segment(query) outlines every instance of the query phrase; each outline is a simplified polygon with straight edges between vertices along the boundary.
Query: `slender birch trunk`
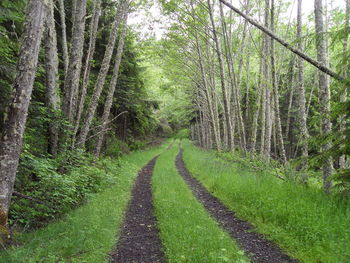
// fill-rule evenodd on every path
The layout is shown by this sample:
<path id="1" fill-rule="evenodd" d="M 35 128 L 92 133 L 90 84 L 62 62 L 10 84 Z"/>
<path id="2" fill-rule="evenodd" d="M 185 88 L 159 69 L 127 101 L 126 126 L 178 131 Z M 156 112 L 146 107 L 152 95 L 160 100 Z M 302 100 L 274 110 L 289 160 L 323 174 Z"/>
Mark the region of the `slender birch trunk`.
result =
<path id="1" fill-rule="evenodd" d="M 233 58 L 231 45 L 229 41 L 226 24 L 224 20 L 224 16 L 222 3 L 220 1 L 220 18 L 223 30 L 223 34 L 225 51 L 226 55 L 229 79 L 231 84 L 232 94 L 236 116 L 238 120 L 238 127 L 240 135 L 241 146 L 242 150 L 246 149 L 245 131 L 244 120 L 243 122 L 242 111 L 240 102 L 239 81 L 240 73 L 240 69 L 243 64 L 243 53 L 238 66 L 239 70 L 239 73 L 237 77 L 235 77 Z M 243 35 L 241 52 L 244 53 L 245 37 L 247 23 L 245 23 L 244 33 Z"/>
<path id="2" fill-rule="evenodd" d="M 74 148 L 75 138 L 77 133 L 80 125 L 81 116 L 84 108 L 87 93 L 87 89 L 90 77 L 91 65 L 93 58 L 95 50 L 97 33 L 99 21 L 101 10 L 101 0 L 97 0 L 94 2 L 93 15 L 90 26 L 90 32 L 89 47 L 87 53 L 82 82 L 80 97 L 75 120 L 75 126 L 73 134 L 73 146 Z"/>
<path id="3" fill-rule="evenodd" d="M 106 76 L 107 76 L 110 65 L 111 60 L 115 46 L 118 31 L 121 19 L 120 12 L 117 12 L 116 19 L 113 24 L 110 35 L 101 66 L 97 79 L 92 96 L 91 101 L 86 112 L 86 116 L 83 121 L 83 125 L 79 136 L 77 142 L 77 147 L 84 147 L 86 142 L 87 136 L 90 129 L 91 124 L 94 117 L 100 96 L 105 83 Z M 125 8 L 125 1 L 122 8 Z"/>
<path id="4" fill-rule="evenodd" d="M 70 56 L 67 74 L 65 75 L 64 93 L 63 110 L 68 120 L 73 124 L 75 111 L 77 100 L 77 96 L 80 77 L 82 62 L 84 43 L 85 18 L 86 14 L 86 4 L 87 0 L 81 0 L 76 2 L 76 9 L 74 15 L 73 33 L 72 38 L 72 43 L 70 51 Z"/>
<path id="5" fill-rule="evenodd" d="M 263 59 L 261 56 L 260 60 L 259 73 L 257 82 L 256 87 L 257 85 L 257 97 L 258 95 L 257 101 L 257 105 L 258 105 L 255 111 L 254 111 L 252 123 L 252 128 L 250 142 L 250 147 L 251 151 L 257 151 L 256 146 L 257 139 L 258 125 L 258 121 L 260 113 L 263 103 L 261 102 L 262 100 L 262 90 L 261 79 L 263 67 Z"/>
<path id="6" fill-rule="evenodd" d="M 297 58 L 298 76 L 297 86 L 298 108 L 298 123 L 300 134 L 300 143 L 302 159 L 302 163 L 301 168 L 306 169 L 307 168 L 308 146 L 308 132 L 307 123 L 306 108 L 306 104 L 304 84 L 304 61 L 299 57 Z M 297 30 L 298 48 L 299 50 L 303 50 L 302 30 L 302 0 L 298 0 L 297 26 Z M 307 182 L 307 174 L 305 171 L 302 178 L 305 183 Z"/>
<path id="7" fill-rule="evenodd" d="M 263 59 L 264 60 L 263 75 L 263 84 L 264 90 L 263 94 L 265 94 L 263 103 L 265 104 L 265 111 L 261 113 L 265 115 L 265 126 L 262 127 L 265 131 L 261 133 L 262 137 L 261 142 L 262 140 L 261 154 L 268 158 L 270 157 L 271 143 L 272 122 L 271 119 L 271 107 L 270 76 L 270 64 L 266 56 L 270 52 L 270 48 L 271 40 L 268 35 L 264 35 L 265 42 L 263 55 L 265 55 Z M 270 2 L 269 0 L 265 0 L 265 12 L 264 19 L 266 28 L 269 28 L 269 12 Z"/>
<path id="8" fill-rule="evenodd" d="M 296 77 L 294 71 L 294 66 L 295 60 L 294 55 L 293 57 L 290 64 L 290 75 L 291 73 L 290 82 L 290 87 L 288 104 L 287 117 L 286 122 L 285 137 L 288 142 L 287 153 L 287 158 L 290 159 L 292 155 L 292 151 L 290 135 L 291 125 L 292 109 L 294 101 L 294 96 L 295 86 L 294 82 Z"/>
<path id="9" fill-rule="evenodd" d="M 59 0 L 58 2 L 59 6 L 59 10 L 61 21 L 61 28 L 62 46 L 63 57 L 64 71 L 64 75 L 66 75 L 68 70 L 69 61 L 68 48 L 67 38 L 66 27 L 66 22 L 65 7 L 64 0 Z"/>
<path id="10" fill-rule="evenodd" d="M 330 96 L 329 77 L 323 72 L 319 71 L 319 95 L 320 103 L 321 125 L 321 130 L 322 134 L 326 136 L 330 133 L 332 128 L 332 124 L 330 120 Z M 323 9 L 323 0 L 315 0 L 314 4 L 316 35 L 316 39 L 317 57 L 319 62 L 327 66 L 328 66 L 328 57 L 326 49 L 326 41 L 324 20 Z M 332 184 L 330 178 L 333 169 L 332 158 L 328 156 L 324 162 L 323 169 L 323 181 L 324 191 L 329 194 Z M 322 145 L 322 151 L 324 152 L 330 149 L 331 145 L 330 143 L 326 143 Z"/>
<path id="11" fill-rule="evenodd" d="M 50 114 L 53 118 L 57 117 L 57 112 L 60 106 L 59 87 L 59 81 L 58 68 L 59 64 L 57 46 L 57 35 L 55 27 L 54 10 L 54 5 L 52 1 L 49 1 L 48 5 L 48 9 L 46 21 L 45 48 L 46 77 L 46 103 Z M 54 119 L 49 125 L 49 146 L 48 151 L 51 155 L 56 156 L 58 149 L 58 143 L 59 129 Z"/>
<path id="12" fill-rule="evenodd" d="M 5 227 L 7 224 L 7 219 L 16 176 L 23 140 L 23 135 L 27 118 L 28 109 L 33 88 L 41 41 L 43 33 L 43 25 L 46 14 L 46 5 L 47 1 L 41 0 L 29 0 L 27 7 L 27 13 L 25 26 L 23 36 L 22 44 L 17 65 L 17 72 L 13 88 L 14 92 L 12 101 L 8 109 L 4 123 L 2 136 L 0 142 L 0 215 Z"/>
<path id="13" fill-rule="evenodd" d="M 277 143 L 279 149 L 280 157 L 283 163 L 287 162 L 285 150 L 283 137 L 282 132 L 282 128 L 280 115 L 279 104 L 279 96 L 278 85 L 276 68 L 275 61 L 275 48 L 274 43 L 272 40 L 270 45 L 271 59 L 271 63 L 272 85 L 274 94 L 273 96 L 274 100 L 275 124 L 275 140 Z M 274 32 L 275 23 L 274 18 L 275 20 L 275 9 L 274 0 L 271 0 L 271 31 Z M 276 147 L 276 142 L 275 145 Z"/>
<path id="14" fill-rule="evenodd" d="M 350 19 L 350 0 L 345 0 L 346 4 L 345 23 L 345 38 L 343 42 L 343 49 L 344 55 L 348 54 L 349 50 L 348 51 L 349 43 L 348 39 L 349 37 L 350 31 L 350 27 L 349 23 Z M 340 168 L 345 168 L 347 163 L 347 159 L 345 155 L 341 155 L 339 159 L 339 164 Z M 340 101 L 342 102 L 346 102 L 348 95 L 348 88 L 346 88 L 342 93 L 340 97 Z M 340 120 L 340 130 L 343 131 L 345 130 L 345 124 L 346 116 L 341 116 L 339 122 Z M 347 79 L 349 76 L 348 70 L 349 64 L 348 62 L 343 69 L 343 76 Z"/>
<path id="15" fill-rule="evenodd" d="M 119 69 L 122 57 L 124 45 L 124 41 L 126 36 L 127 28 L 128 8 L 125 8 L 122 15 L 123 19 L 122 31 L 120 35 L 117 51 L 116 58 L 113 75 L 110 83 L 106 101 L 102 117 L 102 123 L 100 132 L 100 136 L 97 139 L 95 150 L 95 155 L 97 158 L 100 154 L 105 134 L 105 131 L 113 101 L 113 99 L 117 83 L 119 73 Z"/>
<path id="16" fill-rule="evenodd" d="M 221 48 L 216 29 L 211 1 L 212 0 L 207 1 L 208 5 L 210 18 L 212 26 L 213 36 L 216 48 L 216 51 L 219 63 L 220 75 L 222 94 L 223 98 L 224 112 L 226 120 L 228 139 L 228 144 L 229 150 L 233 150 L 233 146 L 234 142 L 232 130 L 232 125 L 230 113 L 229 99 L 227 93 L 227 88 L 225 82 L 226 77 L 225 76 L 224 64 L 222 55 Z"/>
<path id="17" fill-rule="evenodd" d="M 215 143 L 216 145 L 216 149 L 221 152 L 221 145 L 219 136 L 218 132 L 218 128 L 216 124 L 214 110 L 213 108 L 211 96 L 209 90 L 208 82 L 206 76 L 202 59 L 203 58 L 202 51 L 202 50 L 199 43 L 197 32 L 195 33 L 196 43 L 196 47 L 198 55 L 198 59 L 201 75 L 202 81 L 203 83 L 205 96 L 207 100 L 210 117 L 213 130 Z"/>

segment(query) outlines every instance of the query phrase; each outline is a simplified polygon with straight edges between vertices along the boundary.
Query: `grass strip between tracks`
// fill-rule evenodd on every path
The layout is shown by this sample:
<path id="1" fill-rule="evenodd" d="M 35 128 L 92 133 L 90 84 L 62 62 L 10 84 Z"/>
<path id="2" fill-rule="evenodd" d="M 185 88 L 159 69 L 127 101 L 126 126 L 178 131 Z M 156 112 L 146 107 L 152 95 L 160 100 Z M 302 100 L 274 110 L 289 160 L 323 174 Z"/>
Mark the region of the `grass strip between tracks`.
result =
<path id="1" fill-rule="evenodd" d="M 163 153 L 158 159 L 154 171 L 152 184 L 153 184 L 155 208 L 159 227 L 161 239 L 165 248 L 165 253 L 169 263 L 174 263 L 189 262 L 193 263 L 240 262 L 248 262 L 244 254 L 226 232 L 223 231 L 214 220 L 209 215 L 200 203 L 196 200 L 191 191 L 178 173 L 175 166 L 175 158 L 179 150 L 176 144 L 171 149 Z"/>

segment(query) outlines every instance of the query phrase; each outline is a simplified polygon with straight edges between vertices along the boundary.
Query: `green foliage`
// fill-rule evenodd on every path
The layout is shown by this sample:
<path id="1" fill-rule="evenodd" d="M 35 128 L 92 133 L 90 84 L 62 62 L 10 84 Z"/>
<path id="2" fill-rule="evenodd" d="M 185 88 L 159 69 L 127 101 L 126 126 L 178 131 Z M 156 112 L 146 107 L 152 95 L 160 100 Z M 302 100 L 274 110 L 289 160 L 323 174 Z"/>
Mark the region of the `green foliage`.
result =
<path id="1" fill-rule="evenodd" d="M 179 263 L 184 262 L 198 263 L 227 262 L 248 262 L 243 251 L 240 251 L 236 244 L 227 233 L 222 230 L 193 195 L 191 191 L 186 184 L 180 177 L 175 167 L 175 157 L 179 150 L 175 141 L 174 146 L 169 150 L 163 153 L 157 160 L 152 181 L 156 214 L 160 231 L 161 238 L 165 247 L 165 253 L 169 262 Z"/>
<path id="2" fill-rule="evenodd" d="M 99 160 L 92 169 L 99 174 L 105 174 L 109 177 L 108 188 L 105 186 L 103 191 L 97 194 L 89 195 L 88 201 L 80 207 L 66 214 L 64 218 L 41 229 L 25 234 L 17 234 L 15 242 L 19 243 L 0 252 L 0 262 L 15 263 L 40 262 L 109 262 L 108 253 L 113 249 L 119 234 L 121 225 L 130 195 L 133 182 L 139 170 L 152 158 L 163 151 L 167 147 L 167 143 L 159 147 L 150 149 L 146 151 L 139 151 L 122 157 L 118 162 L 108 158 Z M 85 167 L 79 171 L 86 177 L 93 175 L 86 171 L 89 167 Z M 76 174 L 81 180 L 91 180 L 87 178 L 85 179 Z"/>
<path id="3" fill-rule="evenodd" d="M 122 156 L 124 154 L 126 154 L 130 152 L 130 149 L 126 142 L 123 141 L 118 139 L 114 136 L 111 135 L 107 137 L 106 148 L 104 154 L 106 156 L 113 158 L 118 158 Z"/>
<path id="4" fill-rule="evenodd" d="M 189 139 L 190 135 L 190 133 L 189 129 L 183 129 L 179 130 L 175 135 L 174 138 L 177 139 Z"/>
<path id="5" fill-rule="evenodd" d="M 25 16 L 24 14 L 26 1 L 22 0 L 15 1 L 9 0 L 2 0 L 0 3 L 0 90 L 1 88 L 0 97 L 0 120 L 3 120 L 6 107 L 9 101 L 12 89 L 12 84 L 14 80 L 15 76 L 17 59 L 20 45 L 19 41 L 19 36 L 21 36 L 22 26 Z M 2 122 L 0 122 L 0 133 L 2 129 Z"/>
<path id="6" fill-rule="evenodd" d="M 185 141 L 184 159 L 187 167 L 193 175 L 203 183 L 209 190 L 238 215 L 254 224 L 259 231 L 278 244 L 296 258 L 304 262 L 348 262 L 350 258 L 350 252 L 348 248 L 350 241 L 349 221 L 350 213 L 350 204 L 349 199 L 342 199 L 337 196 L 324 194 L 321 189 L 313 188 L 308 188 L 290 181 L 283 181 L 268 173 L 263 174 L 257 171 L 249 171 L 234 163 L 230 163 L 217 159 L 214 152 L 199 150 Z"/>
<path id="7" fill-rule="evenodd" d="M 10 214 L 10 223 L 30 227 L 37 227 L 47 223 L 48 220 L 54 219 L 70 210 L 83 202 L 91 194 L 100 191 L 110 184 L 113 179 L 113 172 L 109 168 L 113 161 L 109 159 L 104 159 L 94 162 L 92 156 L 79 154 L 75 156 L 70 156 L 70 164 L 60 165 L 60 158 L 54 159 L 46 157 L 36 157 L 25 150 L 21 158 L 21 164 L 16 181 L 16 191 L 41 201 L 39 204 L 25 199 L 14 197 Z"/>

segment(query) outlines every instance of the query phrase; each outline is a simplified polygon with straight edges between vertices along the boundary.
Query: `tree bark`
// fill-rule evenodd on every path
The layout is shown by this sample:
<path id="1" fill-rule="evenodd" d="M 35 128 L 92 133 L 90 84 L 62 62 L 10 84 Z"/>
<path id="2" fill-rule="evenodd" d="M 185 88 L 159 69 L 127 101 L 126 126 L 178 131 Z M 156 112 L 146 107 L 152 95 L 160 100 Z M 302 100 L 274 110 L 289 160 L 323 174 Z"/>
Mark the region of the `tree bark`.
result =
<path id="1" fill-rule="evenodd" d="M 290 87 L 288 104 L 287 117 L 286 122 L 285 137 L 288 142 L 287 153 L 287 158 L 290 159 L 292 155 L 292 151 L 290 135 L 291 125 L 291 121 L 292 111 L 294 100 L 295 84 L 294 84 L 296 76 L 295 75 L 294 68 L 295 60 L 295 56 L 293 56 L 290 65 L 290 80 L 289 78 L 290 83 Z"/>
<path id="2" fill-rule="evenodd" d="M 265 131 L 264 138 L 264 143 L 263 154 L 266 158 L 270 158 L 271 146 L 272 126 L 272 122 L 271 99 L 271 89 L 270 72 L 271 66 L 269 62 L 267 57 L 270 52 L 271 43 L 271 39 L 268 35 L 264 35 L 265 41 L 265 47 L 264 45 L 265 50 L 263 55 L 265 54 L 264 59 L 263 78 L 265 94 Z M 265 28 L 269 28 L 269 17 L 270 0 L 265 0 L 265 13 L 264 17 L 265 23 Z"/>
<path id="3" fill-rule="evenodd" d="M 88 85 L 90 77 L 91 64 L 93 59 L 96 43 L 96 38 L 101 10 L 101 0 L 97 0 L 94 2 L 93 15 L 90 26 L 90 32 L 89 47 L 87 53 L 83 76 L 79 102 L 76 114 L 75 122 L 75 126 L 73 134 L 73 146 L 74 144 L 76 135 L 78 131 L 80 124 L 81 116 L 84 108 Z"/>
<path id="4" fill-rule="evenodd" d="M 228 139 L 228 144 L 229 150 L 233 150 L 234 140 L 232 130 L 232 125 L 230 113 L 229 100 L 227 93 L 227 88 L 225 82 L 226 77 L 225 76 L 224 64 L 221 49 L 219 40 L 217 34 L 214 18 L 213 11 L 211 3 L 211 0 L 207 0 L 208 5 L 210 18 L 212 26 L 213 36 L 216 48 L 216 51 L 219 63 L 220 75 L 221 86 L 223 99 L 224 112 L 226 120 Z"/>
<path id="5" fill-rule="evenodd" d="M 257 134 L 258 130 L 258 121 L 260 113 L 262 106 L 262 102 L 261 104 L 263 94 L 262 93 L 262 89 L 261 80 L 263 65 L 263 60 L 261 56 L 260 60 L 260 64 L 259 69 L 258 79 L 256 84 L 257 88 L 257 107 L 254 112 L 253 116 L 251 133 L 250 142 L 250 150 L 252 151 L 256 151 Z"/>
<path id="6" fill-rule="evenodd" d="M 243 67 L 243 55 L 245 42 L 246 28 L 246 23 L 245 25 L 243 34 L 241 54 L 241 59 L 239 59 L 239 64 L 238 66 L 239 70 L 238 76 L 235 76 L 233 59 L 231 43 L 230 43 L 227 31 L 226 22 L 225 24 L 222 3 L 219 3 L 220 7 L 220 18 L 223 31 L 224 44 L 227 62 L 228 72 L 229 78 L 231 85 L 232 93 L 232 97 L 234 108 L 235 114 L 238 120 L 238 128 L 240 132 L 241 149 L 246 150 L 246 140 L 244 121 L 243 122 L 242 111 L 240 101 L 239 83 L 240 83 L 239 79 L 241 70 L 239 69 Z"/>
<path id="7" fill-rule="evenodd" d="M 101 66 L 97 79 L 92 96 L 91 101 L 88 107 L 81 132 L 78 138 L 76 146 L 80 147 L 84 147 L 86 142 L 87 137 L 93 118 L 95 114 L 98 103 L 102 90 L 104 86 L 106 77 L 110 66 L 110 62 L 112 57 L 115 46 L 116 40 L 121 18 L 119 11 L 116 16 L 116 19 L 113 24 L 110 35 Z"/>
<path id="8" fill-rule="evenodd" d="M 68 48 L 67 40 L 66 25 L 66 20 L 65 9 L 64 0 L 59 0 L 58 2 L 59 6 L 59 10 L 61 21 L 61 25 L 62 43 L 63 60 L 64 68 L 64 75 L 66 75 L 68 70 L 69 61 Z"/>
<path id="9" fill-rule="evenodd" d="M 46 57 L 45 61 L 46 63 L 46 103 L 50 114 L 53 119 L 49 125 L 49 147 L 48 152 L 53 156 L 57 156 L 58 144 L 58 130 L 57 122 L 54 121 L 57 117 L 57 111 L 59 110 L 60 102 L 59 91 L 59 87 L 58 66 L 59 64 L 57 48 L 57 35 L 55 27 L 54 10 L 54 3 L 50 0 L 48 4 L 48 9 L 46 21 L 46 33 L 45 37 L 46 41 L 46 45 L 45 49 Z"/>
<path id="10" fill-rule="evenodd" d="M 304 61 L 299 57 L 297 58 L 298 76 L 297 88 L 298 112 L 298 120 L 297 122 L 299 127 L 300 141 L 302 161 L 301 169 L 305 170 L 307 168 L 308 146 L 308 133 L 306 111 L 306 104 L 304 84 Z M 297 26 L 297 30 L 298 48 L 299 50 L 303 50 L 302 30 L 302 0 L 298 0 Z M 303 177 L 302 179 L 305 184 L 307 181 L 307 173 L 303 171 Z"/>
<path id="11" fill-rule="evenodd" d="M 323 135 L 327 136 L 331 131 L 332 125 L 330 119 L 330 96 L 329 79 L 327 75 L 323 72 L 319 72 L 319 95 L 320 103 L 321 125 L 321 131 Z M 326 41 L 324 20 L 323 11 L 323 0 L 315 0 L 314 4 L 316 36 L 316 40 L 317 56 L 318 60 L 324 65 L 328 66 L 328 57 L 326 47 Z M 325 193 L 329 193 L 332 185 L 330 178 L 333 168 L 332 162 L 332 158 L 329 157 L 328 156 L 324 162 L 323 169 L 323 185 Z M 324 143 L 322 146 L 322 151 L 324 152 L 330 149 L 331 145 L 330 143 Z"/>
<path id="12" fill-rule="evenodd" d="M 348 40 L 350 32 L 350 27 L 349 23 L 350 19 L 350 0 L 345 0 L 346 4 L 345 23 L 345 37 L 343 43 L 343 50 L 345 56 L 349 53 L 348 46 L 349 48 L 349 42 Z M 347 163 L 347 159 L 346 155 L 342 155 L 339 159 L 339 167 L 341 168 L 345 168 Z M 346 87 L 344 91 L 341 93 L 340 100 L 342 102 L 346 102 L 348 95 L 348 88 Z M 340 117 L 340 130 L 343 131 L 345 130 L 345 125 L 346 115 L 345 117 L 344 115 Z M 348 71 L 349 63 L 345 63 L 345 65 L 343 69 L 343 75 L 346 79 L 350 76 L 349 75 Z"/>
<path id="13" fill-rule="evenodd" d="M 216 121 L 213 105 L 212 98 L 211 94 L 210 96 L 209 86 L 204 68 L 202 50 L 199 41 L 197 31 L 195 33 L 196 47 L 198 55 L 199 69 L 200 67 L 201 76 L 204 87 L 204 93 L 207 101 L 209 114 L 214 135 L 214 138 L 216 146 L 217 151 L 221 151 L 221 142 L 220 137 L 219 128 Z"/>
<path id="14" fill-rule="evenodd" d="M 119 40 L 114 68 L 113 75 L 109 86 L 109 90 L 107 96 L 103 113 L 102 118 L 102 124 L 101 129 L 102 133 L 100 135 L 97 139 L 95 150 L 95 155 L 97 158 L 100 154 L 105 134 L 105 132 L 103 132 L 106 128 L 107 123 L 109 118 L 111 107 L 112 107 L 113 99 L 117 83 L 119 73 L 119 69 L 122 57 L 124 45 L 124 41 L 126 36 L 127 29 L 128 7 L 123 10 L 123 20 L 122 31 L 120 35 Z M 128 5 L 127 0 L 125 5 Z"/>
<path id="15" fill-rule="evenodd" d="M 84 43 L 85 18 L 86 14 L 86 4 L 87 0 L 81 0 L 76 2 L 76 9 L 74 15 L 74 20 L 72 38 L 72 44 L 70 54 L 68 69 L 67 73 L 65 77 L 64 89 L 64 93 L 63 110 L 68 120 L 73 124 L 75 110 L 77 99 L 77 95 L 80 77 L 82 62 Z"/>
<path id="16" fill-rule="evenodd" d="M 275 50 L 274 43 L 275 42 L 271 41 L 271 61 L 272 85 L 274 94 L 273 98 L 274 98 L 275 120 L 275 141 L 277 142 L 281 159 L 283 163 L 287 162 L 285 150 L 283 137 L 282 132 L 282 128 L 280 114 L 279 105 L 279 96 L 278 85 L 275 58 Z M 271 0 L 271 31 L 274 32 L 275 16 L 275 9 L 274 0 Z"/>
<path id="17" fill-rule="evenodd" d="M 29 0 L 27 7 L 27 13 L 22 44 L 17 65 L 17 71 L 13 89 L 14 91 L 13 99 L 8 109 L 4 124 L 3 132 L 0 143 L 0 216 L 6 219 L 6 223 L 15 181 L 17 169 L 21 151 L 28 110 L 34 82 L 43 30 L 43 24 L 46 13 L 45 0 Z"/>

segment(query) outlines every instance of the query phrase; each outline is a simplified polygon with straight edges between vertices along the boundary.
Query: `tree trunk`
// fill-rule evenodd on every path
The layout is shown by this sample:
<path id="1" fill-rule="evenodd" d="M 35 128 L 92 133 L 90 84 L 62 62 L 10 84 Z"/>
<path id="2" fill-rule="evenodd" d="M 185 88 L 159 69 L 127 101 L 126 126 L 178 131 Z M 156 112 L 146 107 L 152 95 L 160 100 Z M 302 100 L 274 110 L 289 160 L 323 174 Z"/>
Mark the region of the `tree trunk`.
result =
<path id="1" fill-rule="evenodd" d="M 241 147 L 242 150 L 246 150 L 245 129 L 240 102 L 240 98 L 239 85 L 240 82 L 238 78 L 240 77 L 240 70 L 243 66 L 243 55 L 245 42 L 246 28 L 247 24 L 245 24 L 243 35 L 242 44 L 241 55 L 242 53 L 242 59 L 239 59 L 239 66 L 238 64 L 239 71 L 238 75 L 235 79 L 234 65 L 231 44 L 229 41 L 226 24 L 224 20 L 224 14 L 222 4 L 220 1 L 220 18 L 223 31 L 224 44 L 227 62 L 228 71 L 229 79 L 231 84 L 232 94 L 232 99 L 236 116 L 238 120 L 238 127 L 240 135 Z"/>
<path id="2" fill-rule="evenodd" d="M 298 120 L 297 122 L 299 127 L 300 141 L 302 161 L 301 169 L 305 170 L 307 168 L 308 146 L 308 133 L 306 111 L 306 104 L 304 84 L 304 61 L 299 57 L 297 58 L 298 76 L 297 89 L 298 111 Z M 302 0 L 298 0 L 297 28 L 298 49 L 302 51 L 303 50 L 302 29 Z M 305 184 L 307 181 L 307 173 L 303 171 L 303 180 Z"/>
<path id="3" fill-rule="evenodd" d="M 85 20 L 86 12 L 86 0 L 81 0 L 76 2 L 76 11 L 74 15 L 74 21 L 72 37 L 72 43 L 70 51 L 70 55 L 68 69 L 67 73 L 65 77 L 64 89 L 64 93 L 63 110 L 68 120 L 73 124 L 75 110 L 77 99 L 77 95 L 79 83 L 82 64 L 84 41 Z"/>
<path id="4" fill-rule="evenodd" d="M 58 2 L 59 6 L 59 10 L 61 21 L 61 25 L 62 43 L 63 60 L 64 68 L 64 75 L 66 75 L 68 70 L 69 61 L 68 48 L 67 39 L 66 26 L 66 22 L 65 9 L 64 0 L 59 0 Z"/>
<path id="5" fill-rule="evenodd" d="M 102 117 L 101 132 L 100 136 L 97 139 L 97 143 L 95 149 L 95 156 L 97 157 L 100 155 L 101 149 L 105 134 L 106 124 L 109 118 L 110 112 L 112 106 L 114 94 L 116 87 L 119 73 L 119 69 L 122 57 L 124 45 L 124 40 L 126 36 L 127 28 L 128 6 L 128 1 L 126 1 L 126 6 L 123 11 L 122 15 L 123 19 L 122 31 L 120 35 L 119 40 L 117 51 L 115 64 L 112 78 L 110 83 L 106 101 Z"/>
<path id="6" fill-rule="evenodd" d="M 100 15 L 101 4 L 101 0 L 97 0 L 94 2 L 93 15 L 90 26 L 90 32 L 89 47 L 87 53 L 83 76 L 80 97 L 76 115 L 75 122 L 75 126 L 73 134 L 73 143 L 74 145 L 75 138 L 79 128 L 82 113 L 84 108 L 88 85 L 90 77 L 91 64 L 93 59 L 96 43 L 96 39 L 98 27 Z"/>
<path id="7" fill-rule="evenodd" d="M 287 158 L 290 159 L 292 155 L 292 149 L 291 144 L 292 142 L 290 138 L 291 122 L 292 109 L 294 101 L 294 96 L 295 86 L 294 82 L 296 77 L 294 71 L 295 58 L 293 55 L 290 65 L 291 65 L 290 70 L 291 77 L 290 78 L 290 87 L 288 104 L 287 117 L 286 122 L 285 137 L 288 142 L 287 153 Z"/>
<path id="8" fill-rule="evenodd" d="M 250 150 L 252 151 L 256 151 L 257 134 L 258 130 L 258 121 L 260 113 L 262 106 L 262 102 L 261 104 L 263 94 L 262 93 L 262 89 L 261 80 L 263 65 L 263 59 L 261 56 L 260 61 L 259 71 L 257 83 L 256 85 L 257 87 L 257 107 L 254 112 L 253 116 L 251 132 L 250 143 Z"/>
<path id="9" fill-rule="evenodd" d="M 220 43 L 217 34 L 216 29 L 213 12 L 211 2 L 211 0 L 207 0 L 208 4 L 210 18 L 212 26 L 213 36 L 216 48 L 216 52 L 218 57 L 220 73 L 221 86 L 223 99 L 224 111 L 225 116 L 226 120 L 228 139 L 228 144 L 229 150 L 233 150 L 233 144 L 234 144 L 233 140 L 232 125 L 230 113 L 229 99 L 227 93 L 227 88 L 225 82 L 226 77 L 225 76 L 224 64 L 221 49 Z"/>
<path id="10" fill-rule="evenodd" d="M 275 140 L 277 143 L 279 149 L 280 157 L 283 163 L 287 162 L 285 150 L 283 137 L 282 132 L 282 128 L 280 115 L 279 104 L 279 96 L 278 85 L 276 68 L 275 61 L 275 50 L 274 43 L 275 42 L 271 41 L 271 63 L 272 85 L 274 94 L 273 96 L 274 100 L 275 120 Z M 275 9 L 274 0 L 271 0 L 271 31 L 274 32 L 275 16 L 274 11 Z M 275 145 L 276 147 L 276 142 Z"/>
<path id="11" fill-rule="evenodd" d="M 264 35 L 265 40 L 264 53 L 265 54 L 264 58 L 263 78 L 265 94 L 265 127 L 261 127 L 265 129 L 264 140 L 263 155 L 268 158 L 270 157 L 271 146 L 272 124 L 271 100 L 271 92 L 270 85 L 271 87 L 270 78 L 270 64 L 267 57 L 270 51 L 271 40 L 269 36 Z M 270 2 L 269 0 L 265 0 L 265 27 L 269 29 L 269 12 Z"/>
<path id="12" fill-rule="evenodd" d="M 211 123 L 214 135 L 214 138 L 216 146 L 217 151 L 221 151 L 221 144 L 220 140 L 219 127 L 217 127 L 216 122 L 214 110 L 213 106 L 212 97 L 210 94 L 209 87 L 206 75 L 204 68 L 203 61 L 202 49 L 201 49 L 198 37 L 197 32 L 195 32 L 196 43 L 196 47 L 198 55 L 198 59 L 201 75 L 202 80 L 204 87 L 204 93 L 207 100 L 209 115 L 210 115 Z"/>
<path id="13" fill-rule="evenodd" d="M 60 99 L 58 91 L 59 87 L 58 66 L 59 62 L 58 58 L 57 45 L 57 36 L 55 27 L 54 10 L 54 5 L 51 0 L 48 4 L 48 10 L 46 22 L 46 33 L 45 37 L 46 41 L 46 48 L 45 46 L 46 54 L 46 60 L 45 58 L 46 66 L 46 102 L 50 114 L 53 119 L 49 125 L 49 153 L 54 156 L 58 155 L 57 154 L 58 144 L 58 128 L 56 120 L 60 104 Z"/>
<path id="14" fill-rule="evenodd" d="M 331 131 L 331 126 L 332 126 L 329 115 L 330 113 L 330 96 L 329 79 L 326 73 L 319 71 L 319 94 L 320 104 L 321 126 L 321 131 L 324 136 L 328 135 Z M 324 20 L 323 13 L 323 4 L 322 0 L 315 0 L 314 4 L 316 35 L 316 41 L 317 55 L 318 61 L 324 65 L 328 66 L 328 57 L 326 49 L 326 41 Z M 325 192 L 329 193 L 332 185 L 330 178 L 333 168 L 332 162 L 332 158 L 329 157 L 328 156 L 324 162 L 323 169 L 323 184 Z M 330 143 L 326 143 L 322 145 L 322 151 L 324 152 L 330 149 L 331 145 Z"/>
<path id="15" fill-rule="evenodd" d="M 97 79 L 92 96 L 91 101 L 88 107 L 81 132 L 77 141 L 77 147 L 84 147 L 86 142 L 87 137 L 98 103 L 102 90 L 104 86 L 106 77 L 110 66 L 110 62 L 112 57 L 115 46 L 118 31 L 121 19 L 120 12 L 117 12 L 116 19 L 113 24 L 110 35 L 101 66 Z"/>
<path id="16" fill-rule="evenodd" d="M 348 40 L 350 32 L 350 27 L 349 23 L 350 19 L 350 0 L 345 0 L 346 2 L 345 24 L 345 38 L 343 42 L 343 49 L 344 55 L 347 55 L 349 51 L 348 50 L 349 45 Z M 339 159 L 339 167 L 341 168 L 345 168 L 347 163 L 347 159 L 345 155 L 341 155 Z M 346 102 L 348 95 L 348 88 L 344 88 L 346 89 L 341 93 L 340 100 L 342 102 Z M 345 130 L 345 124 L 346 116 L 341 116 L 339 122 L 340 120 L 340 130 L 343 131 Z M 349 64 L 350 63 L 344 63 L 346 64 L 343 69 L 343 76 L 347 79 L 349 76 L 348 72 Z"/>
<path id="17" fill-rule="evenodd" d="M 17 73 L 13 88 L 14 92 L 13 99 L 8 109 L 3 128 L 3 132 L 0 143 L 0 216 L 5 219 L 7 225 L 7 218 L 14 186 L 15 178 L 21 151 L 29 104 L 33 88 L 39 53 L 41 40 L 43 33 L 43 23 L 45 18 L 46 10 L 45 1 L 41 0 L 29 0 L 27 7 L 27 14 L 22 44 L 17 65 Z"/>

